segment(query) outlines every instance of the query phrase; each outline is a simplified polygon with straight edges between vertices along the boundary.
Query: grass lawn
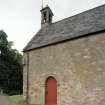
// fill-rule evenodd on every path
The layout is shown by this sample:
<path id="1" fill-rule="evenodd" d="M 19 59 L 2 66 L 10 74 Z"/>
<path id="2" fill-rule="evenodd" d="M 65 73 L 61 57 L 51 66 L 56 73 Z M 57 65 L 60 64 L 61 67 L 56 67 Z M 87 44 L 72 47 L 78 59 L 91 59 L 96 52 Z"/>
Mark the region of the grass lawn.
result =
<path id="1" fill-rule="evenodd" d="M 11 96 L 6 96 L 7 99 L 12 103 L 17 103 L 23 100 L 23 96 L 21 95 L 15 95 Z"/>

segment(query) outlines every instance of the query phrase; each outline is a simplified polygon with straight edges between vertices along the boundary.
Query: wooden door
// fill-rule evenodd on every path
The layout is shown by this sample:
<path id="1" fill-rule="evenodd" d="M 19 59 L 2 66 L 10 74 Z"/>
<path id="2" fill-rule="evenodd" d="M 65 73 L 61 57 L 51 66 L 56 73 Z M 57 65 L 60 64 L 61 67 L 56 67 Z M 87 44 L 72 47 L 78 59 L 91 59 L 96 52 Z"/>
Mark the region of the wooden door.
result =
<path id="1" fill-rule="evenodd" d="M 52 77 L 50 77 L 46 80 L 45 87 L 45 105 L 57 105 L 57 86 L 56 79 Z"/>

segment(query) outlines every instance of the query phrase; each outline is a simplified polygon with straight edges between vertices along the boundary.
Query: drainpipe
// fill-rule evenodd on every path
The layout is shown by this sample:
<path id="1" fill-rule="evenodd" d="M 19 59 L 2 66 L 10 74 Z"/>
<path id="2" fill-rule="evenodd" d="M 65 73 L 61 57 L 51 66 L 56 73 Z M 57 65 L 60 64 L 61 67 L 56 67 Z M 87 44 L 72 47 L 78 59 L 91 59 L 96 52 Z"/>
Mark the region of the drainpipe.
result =
<path id="1" fill-rule="evenodd" d="M 29 93 L 29 52 L 27 52 L 27 92 L 26 96 L 27 94 L 26 101 L 28 105 Z"/>

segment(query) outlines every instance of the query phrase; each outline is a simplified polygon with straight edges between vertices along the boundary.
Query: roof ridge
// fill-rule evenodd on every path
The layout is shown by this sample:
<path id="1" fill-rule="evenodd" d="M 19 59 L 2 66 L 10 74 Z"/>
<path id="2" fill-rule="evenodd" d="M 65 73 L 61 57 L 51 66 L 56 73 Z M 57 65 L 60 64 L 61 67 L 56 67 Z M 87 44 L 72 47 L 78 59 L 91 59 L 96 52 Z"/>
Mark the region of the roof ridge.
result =
<path id="1" fill-rule="evenodd" d="M 76 14 L 63 19 L 57 21 L 51 24 L 55 24 L 63 21 L 77 16 L 91 11 L 95 9 L 99 8 L 105 5 L 104 3 L 103 5 L 97 6 L 92 8 L 88 10 L 86 10 L 82 12 Z"/>

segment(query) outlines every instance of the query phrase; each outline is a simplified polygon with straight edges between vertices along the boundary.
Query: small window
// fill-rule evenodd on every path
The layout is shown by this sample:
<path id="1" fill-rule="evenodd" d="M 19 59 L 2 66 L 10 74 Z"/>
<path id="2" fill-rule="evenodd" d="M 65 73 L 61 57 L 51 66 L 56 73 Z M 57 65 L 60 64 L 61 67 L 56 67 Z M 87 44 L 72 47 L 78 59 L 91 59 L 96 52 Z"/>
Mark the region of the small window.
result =
<path id="1" fill-rule="evenodd" d="M 46 12 L 44 12 L 44 17 L 46 17 Z"/>
<path id="2" fill-rule="evenodd" d="M 46 19 L 47 21 L 46 16 L 46 12 L 44 12 L 43 15 L 44 19 L 44 23 L 46 23 Z"/>
<path id="3" fill-rule="evenodd" d="M 52 20 L 51 14 L 49 14 L 49 22 L 53 21 Z"/>

